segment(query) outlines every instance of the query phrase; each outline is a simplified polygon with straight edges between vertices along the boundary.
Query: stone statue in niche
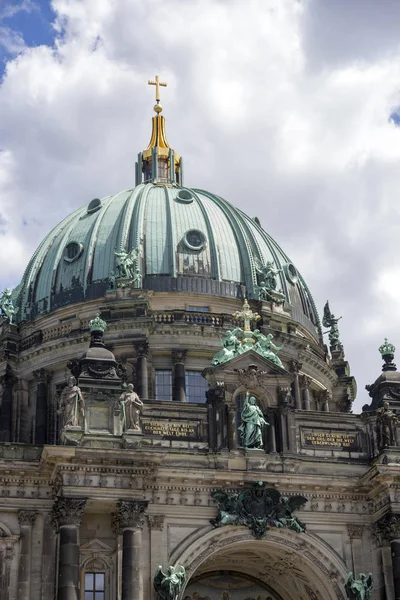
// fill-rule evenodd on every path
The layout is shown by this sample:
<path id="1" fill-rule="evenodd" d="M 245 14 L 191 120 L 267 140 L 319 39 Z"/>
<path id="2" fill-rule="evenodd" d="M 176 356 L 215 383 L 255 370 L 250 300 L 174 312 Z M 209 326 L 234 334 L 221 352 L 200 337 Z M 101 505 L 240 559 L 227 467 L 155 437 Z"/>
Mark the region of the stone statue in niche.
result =
<path id="1" fill-rule="evenodd" d="M 140 421 L 140 417 L 143 406 L 143 404 L 138 395 L 134 390 L 134 386 L 131 383 L 127 385 L 127 390 L 120 395 L 120 404 L 122 409 L 123 421 L 123 427 L 124 431 L 132 430 L 141 432 Z"/>
<path id="2" fill-rule="evenodd" d="M 159 566 L 156 571 L 153 582 L 154 587 L 157 593 L 162 600 L 176 600 L 184 585 L 186 578 L 185 568 L 181 565 L 176 572 L 173 566 L 168 567 L 167 573 L 163 573 L 162 566 Z"/>
<path id="3" fill-rule="evenodd" d="M 68 378 L 67 386 L 64 387 L 61 393 L 59 403 L 58 413 L 62 415 L 63 421 L 63 428 L 70 427 L 79 427 L 80 418 L 84 419 L 84 409 L 85 405 L 83 396 L 81 391 L 77 384 L 76 378 L 72 376 Z"/>
<path id="4" fill-rule="evenodd" d="M 241 425 L 239 426 L 239 430 L 242 441 L 242 446 L 247 449 L 263 449 L 263 441 L 262 436 L 264 428 L 270 424 L 265 420 L 262 411 L 258 406 L 255 396 L 249 396 L 248 392 L 246 396 L 241 414 Z"/>
<path id="5" fill-rule="evenodd" d="M 399 420 L 393 411 L 391 410 L 388 402 L 384 402 L 383 406 L 377 410 L 376 429 L 378 449 L 382 450 L 387 447 L 396 445 L 396 428 L 399 424 Z"/>
<path id="6" fill-rule="evenodd" d="M 353 573 L 349 572 L 346 579 L 345 584 L 345 589 L 349 600 L 370 600 L 372 591 L 373 578 L 372 574 L 365 575 L 364 573 L 360 573 L 358 579 L 354 579 Z"/>

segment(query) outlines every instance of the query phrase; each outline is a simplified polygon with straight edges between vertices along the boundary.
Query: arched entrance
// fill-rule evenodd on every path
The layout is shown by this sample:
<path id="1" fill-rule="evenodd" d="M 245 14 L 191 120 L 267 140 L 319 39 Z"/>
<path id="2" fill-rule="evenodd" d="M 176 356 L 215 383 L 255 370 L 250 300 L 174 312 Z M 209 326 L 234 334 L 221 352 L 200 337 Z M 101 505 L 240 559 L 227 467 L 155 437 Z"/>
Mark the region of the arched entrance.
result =
<path id="1" fill-rule="evenodd" d="M 319 538 L 308 533 L 299 534 L 292 531 L 274 528 L 268 531 L 265 538 L 257 541 L 247 529 L 241 527 L 227 526 L 204 533 L 195 539 L 191 538 L 186 541 L 185 548 L 179 547 L 171 556 L 170 564 L 185 565 L 187 573 L 187 585 L 181 596 L 182 600 L 188 597 L 192 600 L 207 597 L 211 600 L 268 600 L 344 600 L 346 596 L 343 585 L 347 572 L 346 566 L 339 556 Z"/>

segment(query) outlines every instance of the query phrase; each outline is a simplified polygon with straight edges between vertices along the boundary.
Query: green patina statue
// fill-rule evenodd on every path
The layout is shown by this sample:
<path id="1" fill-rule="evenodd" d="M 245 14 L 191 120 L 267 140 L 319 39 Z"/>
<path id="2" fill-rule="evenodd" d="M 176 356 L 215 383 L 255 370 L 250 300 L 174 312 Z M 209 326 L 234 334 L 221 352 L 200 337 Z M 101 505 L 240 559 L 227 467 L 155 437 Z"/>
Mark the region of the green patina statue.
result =
<path id="1" fill-rule="evenodd" d="M 159 566 L 156 571 L 153 582 L 154 587 L 157 593 L 162 600 L 176 600 L 183 588 L 186 578 L 185 568 L 183 566 L 179 567 L 178 571 L 175 571 L 175 567 L 171 566 L 167 568 L 167 573 L 163 573 L 162 566 Z"/>
<path id="2" fill-rule="evenodd" d="M 373 582 L 373 577 L 371 573 L 367 575 L 360 573 L 358 579 L 354 579 L 353 573 L 349 572 L 346 579 L 345 584 L 346 593 L 349 600 L 369 600 L 371 597 Z"/>
<path id="3" fill-rule="evenodd" d="M 251 489 L 246 489 L 238 493 L 226 492 L 222 490 L 218 490 L 211 493 L 212 497 L 217 504 L 218 514 L 216 518 L 211 520 L 211 524 L 215 527 L 230 525 L 238 525 L 247 526 L 258 540 L 263 538 L 267 530 L 272 527 L 288 528 L 300 533 L 305 531 L 305 525 L 291 513 L 305 504 L 307 499 L 299 495 L 287 497 L 281 495 L 279 491 L 274 488 L 267 488 L 265 483 L 259 481 L 254 483 Z"/>
<path id="4" fill-rule="evenodd" d="M 263 449 L 263 436 L 262 436 L 264 428 L 270 424 L 265 420 L 262 412 L 256 402 L 256 398 L 253 396 L 249 397 L 249 392 L 246 396 L 241 414 L 241 425 L 239 426 L 239 430 L 242 440 L 242 446 L 247 449 Z"/>
<path id="5" fill-rule="evenodd" d="M 336 318 L 334 314 L 330 312 L 329 301 L 327 301 L 324 308 L 324 314 L 322 322 L 324 326 L 330 328 L 328 332 L 323 332 L 328 334 L 331 349 L 336 350 L 342 348 L 342 344 L 340 340 L 340 335 L 338 325 L 338 321 L 343 317 Z"/>
<path id="6" fill-rule="evenodd" d="M 0 316 L 12 323 L 14 315 L 18 312 L 18 309 L 14 307 L 11 298 L 12 290 L 8 288 L 0 295 Z"/>
<path id="7" fill-rule="evenodd" d="M 116 279 L 128 279 L 133 280 L 137 275 L 136 271 L 138 267 L 137 263 L 139 255 L 139 250 L 136 248 L 134 248 L 128 252 L 124 249 L 121 249 L 119 252 L 115 251 L 114 253 L 117 258 L 116 263 L 116 268 L 117 272 Z"/>
<path id="8" fill-rule="evenodd" d="M 233 316 L 244 321 L 244 328 L 238 327 L 233 330 L 227 331 L 225 338 L 221 341 L 222 349 L 216 353 L 212 360 L 212 366 L 218 366 L 251 349 L 283 369 L 282 362 L 276 354 L 281 348 L 274 345 L 272 341 L 274 335 L 270 334 L 266 336 L 257 329 L 254 331 L 251 330 L 251 321 L 259 320 L 260 316 L 256 313 L 252 312 L 246 299 L 242 311 L 235 312 Z"/>
<path id="9" fill-rule="evenodd" d="M 277 278 L 282 269 L 276 269 L 274 261 L 267 261 L 266 266 L 258 259 L 256 259 L 255 264 L 256 265 L 257 281 L 256 291 L 260 300 L 268 300 L 279 304 L 284 303 L 285 297 L 281 290 L 276 288 L 278 287 Z"/>

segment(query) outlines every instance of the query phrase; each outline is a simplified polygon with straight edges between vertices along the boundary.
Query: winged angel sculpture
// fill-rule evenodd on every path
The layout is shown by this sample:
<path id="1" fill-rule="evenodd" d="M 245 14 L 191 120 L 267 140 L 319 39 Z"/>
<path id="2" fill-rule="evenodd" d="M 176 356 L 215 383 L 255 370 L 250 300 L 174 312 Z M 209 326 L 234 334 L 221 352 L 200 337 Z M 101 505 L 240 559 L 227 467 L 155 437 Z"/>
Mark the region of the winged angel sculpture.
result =
<path id="1" fill-rule="evenodd" d="M 329 301 L 327 301 L 324 307 L 324 314 L 322 322 L 325 327 L 329 328 L 328 335 L 331 348 L 336 349 L 342 347 L 338 325 L 338 321 L 343 317 L 336 318 L 334 314 L 330 312 Z"/>
<path id="2" fill-rule="evenodd" d="M 162 566 L 159 566 L 156 571 L 153 582 L 154 587 L 157 593 L 162 600 L 176 600 L 183 587 L 186 577 L 185 568 L 182 566 L 176 571 L 174 566 L 168 566 L 167 573 L 163 573 Z"/>
<path id="3" fill-rule="evenodd" d="M 293 516 L 292 512 L 304 505 L 307 501 L 304 497 L 299 495 L 287 497 L 282 495 L 279 491 L 273 488 L 267 488 L 263 482 L 255 482 L 252 488 L 244 490 L 239 493 L 234 493 L 218 490 L 211 493 L 212 497 L 217 504 L 218 516 L 210 522 L 216 527 L 228 525 L 243 525 L 249 527 L 256 539 L 262 539 L 269 527 L 278 527 L 291 529 L 298 532 L 305 532 L 305 526 L 297 517 Z"/>
<path id="4" fill-rule="evenodd" d="M 364 573 L 360 573 L 358 579 L 354 579 L 353 573 L 349 572 L 345 582 L 345 587 L 348 599 L 351 600 L 369 600 L 371 596 L 373 580 L 372 574 L 365 575 Z"/>

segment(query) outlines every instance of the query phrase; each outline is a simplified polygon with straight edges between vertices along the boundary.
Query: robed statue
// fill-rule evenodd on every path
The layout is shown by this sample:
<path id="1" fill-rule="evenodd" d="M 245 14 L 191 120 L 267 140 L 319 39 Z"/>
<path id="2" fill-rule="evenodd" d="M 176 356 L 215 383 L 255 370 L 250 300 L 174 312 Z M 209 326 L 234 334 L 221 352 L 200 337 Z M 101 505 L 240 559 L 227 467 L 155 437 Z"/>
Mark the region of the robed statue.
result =
<path id="1" fill-rule="evenodd" d="M 354 579 L 353 573 L 349 572 L 346 579 L 345 584 L 346 593 L 349 600 L 369 600 L 371 597 L 373 578 L 372 574 L 365 575 L 364 573 L 360 573 L 358 579 Z"/>
<path id="2" fill-rule="evenodd" d="M 251 395 L 251 398 L 247 392 L 246 396 L 241 414 L 241 425 L 239 426 L 239 430 L 242 440 L 242 444 L 244 448 L 263 449 L 263 430 L 269 423 L 265 420 L 262 412 L 258 405 L 255 397 Z"/>
<path id="3" fill-rule="evenodd" d="M 376 430 L 378 450 L 382 450 L 387 447 L 396 445 L 396 428 L 399 424 L 399 420 L 395 413 L 390 408 L 389 402 L 384 402 L 381 408 L 377 409 Z"/>
<path id="4" fill-rule="evenodd" d="M 138 395 L 134 390 L 134 386 L 130 383 L 127 387 L 127 390 L 120 395 L 120 402 L 122 410 L 124 426 L 124 430 L 133 430 L 140 431 L 140 415 L 142 410 L 143 404 Z"/>
<path id="5" fill-rule="evenodd" d="M 58 413 L 62 415 L 63 421 L 63 427 L 79 427 L 79 419 L 84 417 L 84 399 L 81 391 L 77 384 L 75 377 L 71 376 L 68 380 L 67 386 L 65 386 L 60 395 Z"/>
<path id="6" fill-rule="evenodd" d="M 179 594 L 182 590 L 185 582 L 186 576 L 185 568 L 183 566 L 179 567 L 177 571 L 175 571 L 175 567 L 171 566 L 167 568 L 167 573 L 163 573 L 162 566 L 159 566 L 156 571 L 153 582 L 154 587 L 157 593 L 162 600 L 176 600 Z"/>
<path id="7" fill-rule="evenodd" d="M 117 277 L 120 279 L 133 279 L 135 275 L 135 267 L 138 259 L 139 253 L 138 249 L 134 248 L 128 252 L 124 249 L 122 249 L 118 252 L 114 251 L 115 256 L 117 257 L 116 262 L 116 268 L 118 273 Z"/>

